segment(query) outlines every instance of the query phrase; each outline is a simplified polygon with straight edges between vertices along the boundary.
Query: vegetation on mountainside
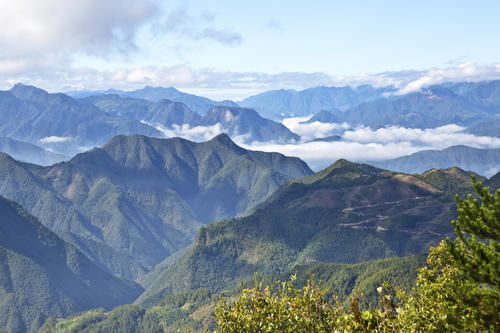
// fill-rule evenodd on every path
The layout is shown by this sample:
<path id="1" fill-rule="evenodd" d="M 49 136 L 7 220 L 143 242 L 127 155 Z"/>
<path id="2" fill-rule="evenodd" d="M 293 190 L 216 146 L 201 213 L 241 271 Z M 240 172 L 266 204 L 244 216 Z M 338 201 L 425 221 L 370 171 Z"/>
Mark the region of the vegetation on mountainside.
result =
<path id="1" fill-rule="evenodd" d="M 475 240 L 476 233 L 466 225 L 473 224 L 477 230 L 487 230 L 494 244 L 498 244 L 497 236 L 500 228 L 500 190 L 493 196 L 479 185 L 474 183 L 481 205 L 475 199 L 459 200 L 459 215 L 455 225 L 457 230 L 466 230 L 474 237 L 460 237 L 454 242 L 448 241 L 430 249 L 425 268 L 423 256 L 385 259 L 348 265 L 321 262 L 307 265 L 300 265 L 287 272 L 264 276 L 259 283 L 249 281 L 242 284 L 242 293 L 235 289 L 217 292 L 212 289 L 203 288 L 169 295 L 148 309 L 136 306 L 119 307 L 108 314 L 100 310 L 92 311 L 66 319 L 50 320 L 44 325 L 45 332 L 72 332 L 72 326 L 83 332 L 108 332 L 118 327 L 125 332 L 166 332 L 178 329 L 216 329 L 222 332 L 261 332 L 267 330 L 289 332 L 327 332 L 336 330 L 348 332 L 376 331 L 381 332 L 420 332 L 497 331 L 500 326 L 498 311 L 499 302 L 498 281 L 487 277 L 499 277 L 499 265 L 488 265 L 483 261 L 472 261 L 476 265 L 462 265 L 450 249 L 463 249 L 482 247 L 483 243 Z M 498 248 L 488 246 L 492 255 L 498 259 Z M 470 272 L 485 272 L 480 279 Z M 465 241 L 474 241 L 468 248 L 461 244 Z M 322 282 L 318 284 L 311 280 L 311 275 Z M 286 281 L 292 273 L 293 281 L 279 282 L 272 281 Z M 469 258 L 476 258 L 472 253 L 466 252 Z M 485 224 L 484 218 L 490 219 Z"/>
<path id="2" fill-rule="evenodd" d="M 195 243 L 180 260 L 168 267 L 147 289 L 137 302 L 150 306 L 158 302 L 167 295 L 190 289 L 207 288 L 217 290 L 237 287 L 239 281 L 251 279 L 254 272 L 265 275 L 288 272 L 296 265 L 324 262 L 353 263 L 389 257 L 411 255 L 426 252 L 431 245 L 437 245 L 444 237 L 454 235 L 449 221 L 456 218 L 456 205 L 450 188 L 471 191 L 470 176 L 461 170 L 450 174 L 442 172 L 431 178 L 393 173 L 366 165 L 339 160 L 332 166 L 311 176 L 300 179 L 281 187 L 262 207 L 247 217 L 213 223 L 199 230 Z M 454 181 L 461 186 L 445 187 L 441 182 Z"/>
<path id="3" fill-rule="evenodd" d="M 237 146 L 227 135 L 222 134 L 207 142 L 197 143 L 179 138 L 167 139 L 157 139 L 140 136 L 117 136 L 101 148 L 96 148 L 76 156 L 69 161 L 46 167 L 22 163 L 14 160 L 7 155 L 0 153 L 0 194 L 19 202 L 28 211 L 39 218 L 41 222 L 66 240 L 74 244 L 92 260 L 103 265 L 115 275 L 132 280 L 136 280 L 170 255 L 192 243 L 197 231 L 202 225 L 221 218 L 230 218 L 243 213 L 266 198 L 288 179 L 300 177 L 313 173 L 301 159 L 287 157 L 281 154 L 250 151 Z"/>
<path id="4" fill-rule="evenodd" d="M 376 287 L 380 285 L 387 280 L 405 290 L 409 290 L 415 281 L 417 268 L 425 264 L 425 255 L 384 259 L 356 264 L 341 264 L 319 263 L 310 265 L 298 266 L 286 273 L 257 277 L 260 282 L 269 284 L 277 280 L 286 280 L 292 274 L 296 274 L 295 286 L 305 286 L 311 273 L 319 280 L 323 281 L 322 286 L 334 291 L 340 298 L 346 300 L 359 293 L 365 295 L 362 306 L 377 305 Z M 172 295 L 166 297 L 153 306 L 147 309 L 140 307 L 133 308 L 144 310 L 141 316 L 136 318 L 138 327 L 145 329 L 136 332 L 171 332 L 178 329 L 189 330 L 216 329 L 216 319 L 213 315 L 218 301 L 221 297 L 232 300 L 236 300 L 241 292 L 240 288 L 216 292 L 206 288 L 190 291 L 186 291 Z M 120 307 L 107 314 L 102 310 L 93 310 L 65 319 L 51 319 L 47 321 L 42 332 L 105 332 L 112 327 L 125 327 L 126 323 L 131 323 L 129 315 L 117 316 L 114 312 L 126 313 L 125 307 Z M 241 287 L 250 288 L 256 284 L 253 279 L 243 282 Z M 144 327 L 158 328 L 149 330 Z M 128 330 L 136 326 L 128 326 Z"/>
<path id="5" fill-rule="evenodd" d="M 5 329 L 9 332 L 35 332 L 49 316 L 65 316 L 73 313 L 98 307 L 112 308 L 132 301 L 142 292 L 142 288 L 137 285 L 120 280 L 91 261 L 72 245 L 64 241 L 45 227 L 35 218 L 26 213 L 21 206 L 0 196 L 0 329 Z"/>
<path id="6" fill-rule="evenodd" d="M 419 269 L 415 288 L 409 293 L 402 291 L 393 293 L 387 283 L 377 289 L 380 293 L 380 306 L 374 310 L 364 310 L 359 307 L 359 297 L 351 298 L 350 306 L 346 308 L 341 302 L 327 299 L 328 289 L 322 289 L 311 281 L 303 289 L 296 289 L 288 282 L 266 286 L 260 285 L 252 289 L 244 289 L 238 300 L 230 304 L 221 299 L 216 308 L 217 324 L 221 332 L 260 332 L 269 331 L 292 332 L 329 332 L 333 331 L 356 332 L 374 331 L 379 332 L 497 332 L 500 328 L 499 251 L 500 219 L 500 189 L 492 195 L 487 187 L 482 187 L 480 183 L 473 183 L 474 187 L 481 203 L 471 197 L 465 200 L 458 200 L 458 219 L 452 222 L 458 237 L 454 242 L 448 240 L 444 241 L 436 248 L 431 247 L 427 260 L 427 266 Z"/>

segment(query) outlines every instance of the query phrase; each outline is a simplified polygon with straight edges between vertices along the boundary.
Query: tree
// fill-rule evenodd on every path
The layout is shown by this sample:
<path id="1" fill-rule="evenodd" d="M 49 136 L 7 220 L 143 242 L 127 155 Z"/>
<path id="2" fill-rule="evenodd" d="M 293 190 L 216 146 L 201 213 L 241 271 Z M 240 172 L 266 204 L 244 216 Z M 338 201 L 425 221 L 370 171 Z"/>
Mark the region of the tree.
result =
<path id="1" fill-rule="evenodd" d="M 485 321 L 479 308 L 478 299 L 477 289 L 475 284 L 461 275 L 450 254 L 443 241 L 439 246 L 430 248 L 426 267 L 420 268 L 417 275 L 416 285 L 411 294 L 399 292 L 398 296 L 401 301 L 397 309 L 398 313 L 397 324 L 400 331 L 407 332 L 467 332 L 488 331 L 490 323 Z M 491 314 L 496 309 L 490 309 Z"/>
<path id="2" fill-rule="evenodd" d="M 216 308 L 217 324 L 221 332 L 264 332 L 268 331 L 285 332 L 494 332 L 500 332 L 500 295 L 499 290 L 500 268 L 500 189 L 494 194 L 473 179 L 473 186 L 480 201 L 469 196 L 464 200 L 456 198 L 458 206 L 458 218 L 452 224 L 457 236 L 456 241 L 444 240 L 438 247 L 430 247 L 427 259 L 427 266 L 419 269 L 415 286 L 411 293 L 399 291 L 394 295 L 387 283 L 379 289 L 381 303 L 378 309 L 362 311 L 359 307 L 359 297 L 352 297 L 348 309 L 334 299 L 328 301 L 326 296 L 332 293 L 327 290 L 322 289 L 310 280 L 302 290 L 293 288 L 294 275 L 291 281 L 264 287 L 260 284 L 253 289 L 244 289 L 240 297 L 231 306 L 221 299 Z"/>
<path id="3" fill-rule="evenodd" d="M 325 296 L 327 291 L 319 287 L 310 280 L 302 290 L 293 288 L 294 275 L 290 281 L 264 286 L 260 282 L 254 289 L 243 289 L 239 299 L 232 304 L 226 303 L 222 298 L 216 306 L 217 325 L 222 332 L 331 332 L 335 326 L 335 320 L 338 309 L 333 303 L 326 300 Z"/>
<path id="4" fill-rule="evenodd" d="M 453 242 L 446 239 L 446 245 L 448 250 L 451 254 L 455 263 L 461 274 L 472 281 L 481 284 L 485 284 L 489 287 L 498 290 L 500 283 L 500 189 L 497 189 L 495 194 L 491 194 L 488 187 L 482 187 L 482 183 L 476 183 L 473 178 L 473 185 L 480 202 L 476 199 L 472 199 L 470 194 L 466 200 L 461 200 L 456 196 L 458 207 L 458 217 L 456 221 L 452 221 L 453 227 L 457 235 L 457 239 Z"/>
<path id="5" fill-rule="evenodd" d="M 471 307 L 478 310 L 475 320 L 483 323 L 496 331 L 500 331 L 500 188 L 494 194 L 490 193 L 488 187 L 484 187 L 473 178 L 473 186 L 479 199 L 473 199 L 470 194 L 466 200 L 461 200 L 456 196 L 458 208 L 458 219 L 451 222 L 457 235 L 456 241 L 445 240 L 446 247 L 459 274 L 472 283 L 469 292 L 469 296 L 463 300 Z"/>

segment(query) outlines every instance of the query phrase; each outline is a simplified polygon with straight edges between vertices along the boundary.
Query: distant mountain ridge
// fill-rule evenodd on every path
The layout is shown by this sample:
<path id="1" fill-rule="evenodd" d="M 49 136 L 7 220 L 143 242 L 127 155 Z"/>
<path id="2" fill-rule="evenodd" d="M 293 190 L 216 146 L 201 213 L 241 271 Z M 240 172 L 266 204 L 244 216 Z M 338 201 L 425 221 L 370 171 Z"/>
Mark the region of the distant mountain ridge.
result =
<path id="1" fill-rule="evenodd" d="M 60 154 L 53 153 L 36 145 L 22 141 L 16 140 L 10 138 L 0 137 L 0 151 L 8 154 L 18 160 L 37 164 L 42 165 L 49 165 L 68 159 L 70 157 Z"/>
<path id="2" fill-rule="evenodd" d="M 0 194 L 19 202 L 31 213 L 40 218 L 41 222 L 75 245 L 93 260 L 103 265 L 116 275 L 131 279 L 137 279 L 171 254 L 190 244 L 199 228 L 204 224 L 220 219 L 233 217 L 245 213 L 248 209 L 261 202 L 283 183 L 292 178 L 301 177 L 313 173 L 303 161 L 276 153 L 266 153 L 246 150 L 238 146 L 226 135 L 222 134 L 207 142 L 197 143 L 179 138 L 167 139 L 157 139 L 141 136 L 117 136 L 103 146 L 77 155 L 69 161 L 46 167 L 21 163 L 0 152 Z"/>
<path id="3" fill-rule="evenodd" d="M 97 307 L 112 308 L 118 305 L 131 302 L 143 290 L 137 285 L 127 284 L 113 276 L 93 263 L 72 245 L 62 240 L 46 228 L 32 216 L 28 215 L 21 206 L 0 196 L 0 329 L 5 329 L 9 332 L 36 332 L 48 316 L 64 316 Z"/>
<path id="4" fill-rule="evenodd" d="M 253 109 L 234 107 L 227 107 L 219 106 L 211 108 L 200 122 L 201 126 L 208 126 L 220 124 L 223 130 L 227 132 L 230 136 L 235 137 L 242 136 L 247 138 L 242 139 L 250 143 L 253 141 L 273 141 L 283 143 L 290 143 L 300 140 L 299 136 L 292 132 L 282 124 L 262 117 Z"/>
<path id="5" fill-rule="evenodd" d="M 141 134 L 160 137 L 164 135 L 161 132 L 147 125 L 134 120 L 111 116 L 92 105 L 82 105 L 69 96 L 62 94 L 50 94 L 41 89 L 31 86 L 17 84 L 9 91 L 0 91 L 0 118 L 4 121 L 0 122 L 0 136 L 6 137 L 39 145 L 58 144 L 57 148 L 73 152 L 83 146 L 90 147 L 103 144 L 116 134 Z"/>
<path id="6" fill-rule="evenodd" d="M 271 90 L 245 99 L 239 103 L 241 106 L 255 109 L 264 117 L 272 119 L 280 119 L 293 116 L 295 117 L 311 115 L 323 110 L 327 110 L 338 109 L 343 111 L 365 102 L 376 100 L 381 98 L 386 94 L 396 90 L 391 87 L 376 88 L 367 85 L 363 85 L 354 88 L 349 86 L 339 87 L 327 87 L 323 86 L 311 88 L 299 91 L 291 90 Z"/>
<path id="7" fill-rule="evenodd" d="M 85 104 L 92 104 L 109 113 L 116 116 L 121 116 L 145 122 L 153 126 L 161 126 L 166 129 L 172 129 L 174 125 L 181 126 L 186 125 L 190 128 L 200 126 L 220 126 L 220 130 L 234 138 L 238 138 L 247 143 L 255 141 L 271 141 L 283 143 L 298 141 L 300 137 L 292 132 L 282 124 L 262 117 L 253 109 L 228 106 L 213 106 L 208 109 L 203 117 L 189 108 L 185 104 L 164 99 L 155 103 L 140 99 L 115 95 L 99 95 L 80 99 L 79 102 Z"/>
<path id="8" fill-rule="evenodd" d="M 410 128 L 433 128 L 449 124 L 453 124 L 469 126 L 476 122 L 489 118 L 490 114 L 482 108 L 470 102 L 464 98 L 443 87 L 431 87 L 422 91 L 409 94 L 388 99 L 383 99 L 368 103 L 362 104 L 346 111 L 340 121 L 349 123 L 351 126 L 360 125 L 369 126 L 374 129 L 381 128 L 386 126 L 395 125 Z"/>
<path id="9" fill-rule="evenodd" d="M 157 102 L 164 99 L 182 103 L 192 110 L 202 115 L 204 115 L 211 107 L 218 106 L 238 107 L 238 104 L 232 101 L 214 101 L 208 98 L 182 92 L 173 87 L 156 87 L 146 86 L 144 88 L 132 91 L 126 91 L 113 89 L 105 91 L 96 91 L 68 92 L 67 94 L 76 98 L 82 98 L 107 94 L 114 94 L 127 97 L 142 99 L 153 102 Z"/>
<path id="10" fill-rule="evenodd" d="M 420 151 L 410 155 L 388 160 L 372 162 L 367 162 L 373 165 L 386 169 L 413 174 L 416 173 L 422 173 L 433 168 L 441 169 L 453 167 L 458 167 L 464 170 L 468 170 L 476 172 L 484 176 L 489 177 L 500 171 L 500 148 L 494 149 L 479 149 L 461 145 L 459 146 L 452 146 L 442 150 L 428 150 Z"/>
<path id="11" fill-rule="evenodd" d="M 92 104 L 109 114 L 116 116 L 127 118 L 159 125 L 167 127 L 174 125 L 182 125 L 186 124 L 191 126 L 195 126 L 200 123 L 202 117 L 198 113 L 191 110 L 184 104 L 180 102 L 175 102 L 165 99 L 160 100 L 156 102 L 151 102 L 143 99 L 128 97 L 124 97 L 114 94 L 109 95 L 100 95 L 83 98 L 77 100 L 83 104 Z"/>

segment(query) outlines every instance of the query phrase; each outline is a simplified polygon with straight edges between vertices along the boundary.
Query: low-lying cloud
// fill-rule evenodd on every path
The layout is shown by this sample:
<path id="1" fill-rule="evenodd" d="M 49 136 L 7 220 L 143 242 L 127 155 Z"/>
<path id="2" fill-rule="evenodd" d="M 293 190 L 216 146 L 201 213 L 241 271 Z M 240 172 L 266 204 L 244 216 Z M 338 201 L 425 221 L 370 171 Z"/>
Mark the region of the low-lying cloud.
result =
<path id="1" fill-rule="evenodd" d="M 300 117 L 286 118 L 282 120 L 282 124 L 289 128 L 293 132 L 301 136 L 302 141 L 309 141 L 316 138 L 323 138 L 334 134 L 338 130 L 342 131 L 351 127 L 346 123 L 339 124 L 333 123 L 324 123 L 316 121 L 311 123 L 306 122 L 313 116 L 308 116 L 306 117 Z"/>
<path id="2" fill-rule="evenodd" d="M 343 138 L 348 141 L 364 143 L 388 143 L 409 142 L 440 149 L 445 148 L 451 145 L 465 145 L 477 148 L 495 148 L 500 147 L 500 138 L 473 135 L 461 132 L 466 128 L 452 124 L 448 125 L 429 129 L 407 128 L 394 126 L 373 130 L 368 127 L 361 127 L 347 131 L 343 134 Z"/>
<path id="3" fill-rule="evenodd" d="M 48 136 L 50 137 L 45 137 L 39 140 L 40 143 L 44 144 L 59 143 L 71 141 L 73 139 L 70 137 L 66 137 L 52 136 Z"/>
<path id="4" fill-rule="evenodd" d="M 282 144 L 274 142 L 252 142 L 248 135 L 232 136 L 233 141 L 247 149 L 282 153 L 288 156 L 296 156 L 306 161 L 313 170 L 319 170 L 342 158 L 357 162 L 370 161 L 378 161 L 396 158 L 424 150 L 441 150 L 453 145 L 463 145 L 481 149 L 500 148 L 500 138 L 477 136 L 471 134 L 463 133 L 464 127 L 452 124 L 430 129 L 407 128 L 394 126 L 374 130 L 368 127 L 350 128 L 348 124 L 303 123 L 309 117 L 283 119 L 282 123 L 297 134 L 302 134 L 301 141 L 293 144 Z M 175 125 L 170 128 L 156 127 L 168 137 L 181 137 L 198 142 L 210 140 L 217 135 L 224 132 L 224 128 L 219 124 L 209 126 L 201 126 L 191 127 L 187 125 Z M 311 142 L 312 139 L 325 137 L 333 134 L 336 133 L 342 137 L 342 141 L 326 142 Z"/>
<path id="5" fill-rule="evenodd" d="M 182 137 L 189 140 L 197 142 L 207 141 L 211 139 L 215 136 L 224 132 L 223 131 L 221 125 L 218 123 L 211 126 L 198 126 L 192 127 L 186 124 L 182 125 L 174 125 L 169 128 L 162 126 L 158 125 L 154 126 L 160 131 L 167 137 Z"/>

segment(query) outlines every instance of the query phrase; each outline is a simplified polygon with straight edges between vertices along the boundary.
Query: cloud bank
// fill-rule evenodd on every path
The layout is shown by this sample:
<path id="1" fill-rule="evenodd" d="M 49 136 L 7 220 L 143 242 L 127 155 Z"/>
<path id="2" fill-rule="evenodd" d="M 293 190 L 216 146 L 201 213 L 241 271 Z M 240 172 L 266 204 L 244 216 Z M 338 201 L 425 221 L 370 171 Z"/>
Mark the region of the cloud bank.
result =
<path id="1" fill-rule="evenodd" d="M 464 145 L 481 149 L 500 148 L 500 138 L 479 136 L 463 133 L 464 127 L 452 124 L 440 127 L 428 129 L 407 128 L 394 126 L 374 130 L 368 127 L 350 128 L 348 124 L 327 124 L 332 126 L 317 122 L 302 124 L 308 117 L 283 119 L 282 123 L 290 129 L 303 135 L 300 142 L 292 144 L 281 144 L 273 142 L 251 142 L 249 137 L 244 135 L 231 137 L 236 143 L 247 149 L 271 152 L 279 152 L 289 156 L 295 156 L 305 160 L 313 170 L 319 170 L 342 158 L 354 161 L 376 161 L 390 159 L 412 154 L 419 151 L 432 149 L 441 150 L 454 145 Z M 200 126 L 192 127 L 185 125 L 168 128 L 157 126 L 167 137 L 180 137 L 199 142 L 208 140 L 225 131 L 219 123 L 211 126 Z M 343 141 L 329 142 L 309 142 L 313 139 L 325 137 L 336 133 L 341 135 Z"/>
<path id="2" fill-rule="evenodd" d="M 346 123 L 339 124 L 333 123 L 324 123 L 316 121 L 311 123 L 305 123 L 313 116 L 308 116 L 306 117 L 300 117 L 286 118 L 282 120 L 282 124 L 288 128 L 293 132 L 301 136 L 303 142 L 306 142 L 316 138 L 323 138 L 331 135 L 336 134 L 337 130 L 343 131 L 351 127 Z"/>
<path id="3" fill-rule="evenodd" d="M 300 90 L 318 86 L 358 86 L 367 84 L 377 87 L 394 86 L 398 95 L 418 91 L 428 86 L 446 82 L 476 82 L 500 79 L 500 64 L 481 66 L 466 64 L 445 69 L 431 69 L 424 71 L 387 72 L 376 74 L 362 74 L 354 76 L 331 76 L 325 73 L 286 72 L 282 73 L 242 72 L 221 71 L 210 68 L 194 68 L 186 63 L 170 66 L 146 66 L 134 68 L 118 68 L 110 70 L 102 70 L 70 66 L 67 60 L 59 62 L 55 69 L 52 55 L 40 57 L 32 62 L 23 57 L 19 59 L 0 57 L 0 89 L 10 89 L 17 81 L 38 86 L 51 92 L 77 90 L 105 90 L 111 88 L 130 90 L 142 88 L 146 85 L 167 87 L 174 86 L 184 91 L 219 100 L 230 99 L 237 100 L 266 91 L 276 89 L 291 89 Z"/>

